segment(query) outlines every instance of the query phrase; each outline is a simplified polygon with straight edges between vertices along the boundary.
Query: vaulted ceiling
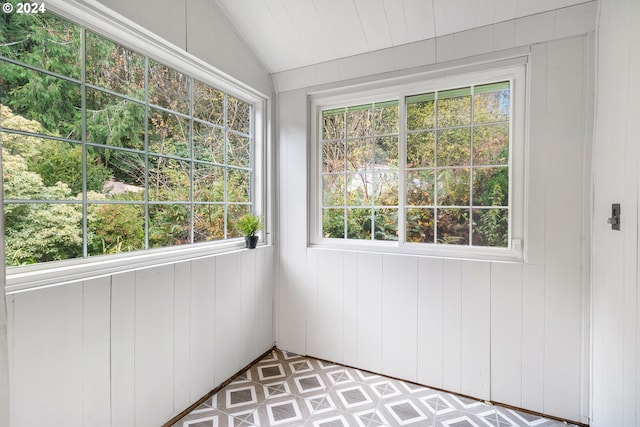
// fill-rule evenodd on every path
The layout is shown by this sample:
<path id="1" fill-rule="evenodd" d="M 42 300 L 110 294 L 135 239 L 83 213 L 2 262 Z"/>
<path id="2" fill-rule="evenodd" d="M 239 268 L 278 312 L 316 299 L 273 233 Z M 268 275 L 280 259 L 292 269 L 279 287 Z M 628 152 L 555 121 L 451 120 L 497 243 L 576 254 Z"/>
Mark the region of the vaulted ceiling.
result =
<path id="1" fill-rule="evenodd" d="M 586 0 L 215 0 L 235 27 L 241 36 L 271 73 L 279 72 L 441 36 L 586 2 Z"/>

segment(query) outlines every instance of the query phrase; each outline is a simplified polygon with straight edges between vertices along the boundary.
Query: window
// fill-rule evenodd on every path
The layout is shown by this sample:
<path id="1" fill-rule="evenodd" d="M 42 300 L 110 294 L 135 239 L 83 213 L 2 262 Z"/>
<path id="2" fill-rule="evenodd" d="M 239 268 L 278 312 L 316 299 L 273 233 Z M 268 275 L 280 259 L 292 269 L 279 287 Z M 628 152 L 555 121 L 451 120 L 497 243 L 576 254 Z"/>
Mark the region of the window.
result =
<path id="1" fill-rule="evenodd" d="M 48 12 L 43 14 L 4 14 L 0 19 L 0 132 L 3 149 L 5 226 L 7 265 L 12 266 L 212 241 L 220 241 L 240 237 L 233 224 L 243 214 L 256 211 L 256 124 L 261 100 L 240 90 L 236 93 L 220 90 L 206 81 L 108 39 Z"/>
<path id="2" fill-rule="evenodd" d="M 349 102 L 349 96 L 314 96 L 312 103 L 316 110 L 317 155 L 314 162 L 318 177 L 312 215 L 312 244 L 347 245 L 372 248 L 380 247 L 458 256 L 521 256 L 523 181 L 523 139 L 524 71 L 522 67 L 434 81 L 421 86 L 414 84 L 350 96 L 367 102 Z"/>
<path id="3" fill-rule="evenodd" d="M 398 101 L 388 101 L 322 111 L 322 235 L 327 238 L 371 239 L 380 240 L 397 240 L 398 220 Z"/>

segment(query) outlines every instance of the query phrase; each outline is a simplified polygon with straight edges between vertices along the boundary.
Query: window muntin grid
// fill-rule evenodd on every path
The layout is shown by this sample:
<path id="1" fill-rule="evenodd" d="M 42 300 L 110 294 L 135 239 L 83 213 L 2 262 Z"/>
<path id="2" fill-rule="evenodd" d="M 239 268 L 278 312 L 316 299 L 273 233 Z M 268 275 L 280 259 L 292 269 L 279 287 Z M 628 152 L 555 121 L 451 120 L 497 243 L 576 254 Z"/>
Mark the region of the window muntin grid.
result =
<path id="1" fill-rule="evenodd" d="M 397 239 L 397 233 L 393 226 L 397 222 L 398 208 L 398 101 L 387 101 L 329 110 L 322 112 L 322 176 L 323 200 L 322 209 L 323 237 L 331 238 L 367 239 L 392 241 Z"/>
<path id="2" fill-rule="evenodd" d="M 359 139 L 377 135 L 372 131 L 374 103 L 349 107 L 321 109 L 319 121 L 321 125 L 321 199 L 320 232 L 322 238 L 352 240 L 376 240 L 376 230 L 397 236 L 386 240 L 399 240 L 400 244 L 424 243 L 432 245 L 489 247 L 504 248 L 509 247 L 511 137 L 511 80 L 498 80 L 493 82 L 456 87 L 441 91 L 433 91 L 400 97 L 404 105 L 398 109 L 398 118 L 376 126 L 395 129 L 397 133 L 396 163 L 394 186 L 397 201 L 388 207 L 377 205 L 361 190 L 349 182 L 349 145 L 362 145 Z M 365 204 L 366 229 L 372 232 L 362 235 L 350 233 L 349 210 L 359 208 L 354 199 Z M 369 124 L 361 135 L 350 130 L 347 113 L 350 109 L 368 112 Z M 391 209 L 394 214 L 382 216 L 376 209 Z M 375 170 L 374 166 L 360 167 L 354 170 Z M 346 166 L 340 171 L 336 166 L 343 162 Z M 364 143 L 371 152 L 373 145 Z M 367 153 L 364 158 L 375 158 Z M 397 217 L 399 211 L 404 217 Z"/>
<path id="3" fill-rule="evenodd" d="M 28 176 L 35 179 L 29 191 L 5 180 L 5 209 L 8 213 L 7 253 L 8 265 L 50 261 L 239 237 L 234 225 L 236 219 L 253 208 L 254 109 L 252 104 L 230 95 L 48 12 L 43 15 L 22 19 L 36 19 L 55 26 L 44 30 L 56 35 L 56 30 L 68 34 L 78 56 L 74 59 L 67 48 L 62 65 L 53 67 L 19 51 L 18 34 L 0 49 L 0 66 L 3 70 L 33 75 L 28 81 L 48 82 L 40 94 L 54 99 L 51 110 L 55 111 L 55 94 L 62 89 L 59 102 L 71 100 L 72 108 L 62 109 L 50 122 L 27 119 L 4 106 L 0 118 L 0 132 L 5 150 L 4 171 L 29 172 Z M 47 148 L 37 155 L 43 160 L 52 160 L 46 153 L 67 153 L 68 164 L 65 173 L 79 179 L 61 185 L 36 179 L 38 174 L 21 157 L 26 149 Z M 31 218 L 40 225 L 40 247 L 19 246 L 30 237 L 11 229 L 11 219 Z M 99 166 L 109 164 L 116 177 L 104 184 Z M 10 83 L 5 83 L 0 99 L 10 99 Z M 48 251 L 45 246 L 57 245 L 65 251 Z M 59 236 L 55 231 L 74 229 Z M 16 111 L 29 115 L 28 108 Z M 126 228 L 111 227 L 125 224 Z"/>

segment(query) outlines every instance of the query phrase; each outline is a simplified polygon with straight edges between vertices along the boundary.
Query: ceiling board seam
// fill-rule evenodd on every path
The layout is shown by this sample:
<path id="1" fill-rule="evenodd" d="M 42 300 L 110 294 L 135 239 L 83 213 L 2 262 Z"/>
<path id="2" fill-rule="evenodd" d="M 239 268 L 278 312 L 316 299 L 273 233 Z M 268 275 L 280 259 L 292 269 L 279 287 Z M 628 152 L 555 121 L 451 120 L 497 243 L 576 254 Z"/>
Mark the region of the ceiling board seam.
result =
<path id="1" fill-rule="evenodd" d="M 372 51 L 369 41 L 366 34 L 360 13 L 360 12 L 355 2 L 355 0 L 351 0 L 354 7 L 363 36 L 365 43 L 367 47 L 367 51 L 370 52 Z"/>
<path id="2" fill-rule="evenodd" d="M 253 55 L 257 61 L 267 72 L 271 73 L 270 67 L 267 67 L 267 64 L 257 50 L 253 43 L 246 39 L 243 32 L 238 24 L 235 19 L 235 15 L 231 13 L 224 2 L 220 0 L 214 0 L 214 3 L 222 13 L 230 25 L 232 31 L 241 43 L 245 45 L 247 48 Z M 188 30 L 186 28 L 186 33 Z M 185 48 L 186 51 L 186 45 Z"/>

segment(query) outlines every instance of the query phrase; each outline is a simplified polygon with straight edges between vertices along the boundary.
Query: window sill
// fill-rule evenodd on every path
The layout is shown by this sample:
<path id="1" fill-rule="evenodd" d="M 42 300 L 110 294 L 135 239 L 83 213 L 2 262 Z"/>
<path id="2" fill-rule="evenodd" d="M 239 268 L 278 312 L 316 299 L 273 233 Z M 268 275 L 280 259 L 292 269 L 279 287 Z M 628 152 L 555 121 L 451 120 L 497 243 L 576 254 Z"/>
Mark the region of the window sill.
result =
<path id="1" fill-rule="evenodd" d="M 448 245 L 429 245 L 419 244 L 378 241 L 362 243 L 362 241 L 333 239 L 324 239 L 309 245 L 310 249 L 362 252 L 385 254 L 407 255 L 436 258 L 493 262 L 506 262 L 523 263 L 525 258 L 523 249 L 507 248 L 476 247 Z"/>
<path id="2" fill-rule="evenodd" d="M 5 294 L 11 294 L 77 282 L 145 268 L 169 264 L 225 253 L 243 250 L 245 249 L 245 242 L 241 239 L 235 239 L 223 242 L 195 244 L 182 247 L 161 248 L 113 255 L 108 255 L 15 267 L 7 268 Z"/>

